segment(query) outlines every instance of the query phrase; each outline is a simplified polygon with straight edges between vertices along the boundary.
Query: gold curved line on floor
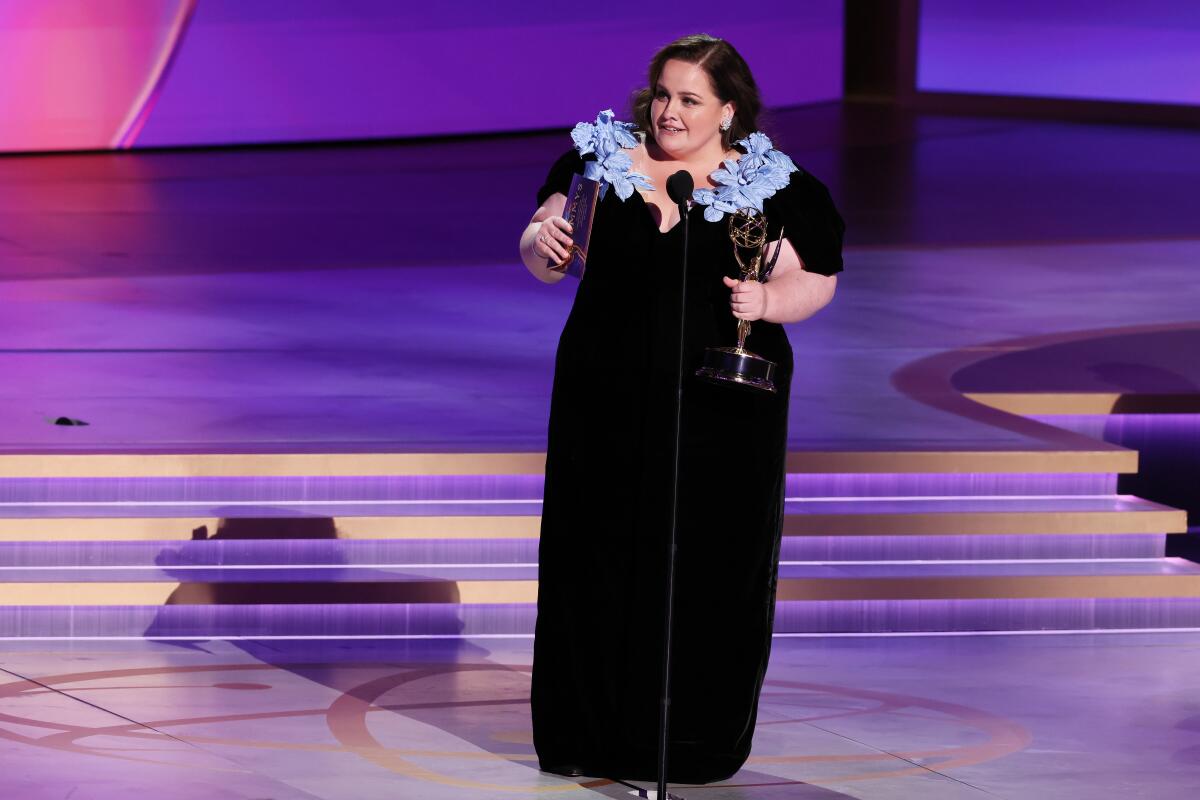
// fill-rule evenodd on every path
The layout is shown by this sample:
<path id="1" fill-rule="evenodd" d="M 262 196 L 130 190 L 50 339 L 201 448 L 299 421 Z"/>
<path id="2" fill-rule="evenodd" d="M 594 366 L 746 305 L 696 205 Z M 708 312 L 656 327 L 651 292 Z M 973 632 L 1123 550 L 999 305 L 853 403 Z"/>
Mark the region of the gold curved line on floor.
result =
<path id="1" fill-rule="evenodd" d="M 367 715 L 373 712 L 458 705 L 454 703 L 374 704 L 387 692 L 404 685 L 457 673 L 497 671 L 528 674 L 529 665 L 478 664 L 410 665 L 399 672 L 378 676 L 341 693 L 329 707 L 163 720 L 92 727 L 0 714 L 0 722 L 52 729 L 53 733 L 39 738 L 0 729 L 0 737 L 28 745 L 149 764 L 221 772 L 241 772 L 245 770 L 138 757 L 109 747 L 86 747 L 79 742 L 83 738 L 106 735 L 148 741 L 311 752 L 344 752 L 358 756 L 404 777 L 455 787 L 505 793 L 541 794 L 605 786 L 614 782 L 598 779 L 544 786 L 517 786 L 475 781 L 441 773 L 411 761 L 416 758 L 445 759 L 456 761 L 506 761 L 516 764 L 535 763 L 537 754 L 387 748 L 368 730 Z M 919 716 L 927 722 L 964 724 L 990 737 L 986 742 L 947 749 L 892 752 L 751 756 L 747 765 L 841 764 L 883 762 L 894 760 L 925 761 L 896 769 L 806 778 L 785 783 L 831 784 L 915 775 L 989 761 L 1025 748 L 1033 738 L 1024 727 L 1008 719 L 967 706 L 919 697 L 835 685 L 769 680 L 765 696 L 793 697 L 803 701 L 806 695 L 851 698 L 870 705 L 836 714 L 774 721 L 766 724 L 804 724 L 821 729 L 813 721 L 884 713 L 895 716 Z M 338 744 L 285 742 L 157 732 L 159 728 L 218 722 L 247 722 L 260 719 L 323 715 Z M 275 664 L 239 664 L 146 668 L 80 672 L 0 684 L 0 697 L 44 695 L 48 687 L 121 677 L 280 670 Z M 471 701 L 472 705 L 521 702 L 525 699 L 501 698 L 491 701 Z M 102 687 L 77 686 L 74 690 L 131 688 L 110 685 Z M 903 709 L 937 712 L 943 717 L 932 717 Z M 378 669 L 378 665 L 348 665 L 344 668 Z M 758 784 L 723 783 L 708 785 L 734 787 Z M 179 689 L 177 684 L 141 688 Z M 58 689 L 69 694 L 73 687 Z"/>
<path id="2" fill-rule="evenodd" d="M 362 755 L 379 766 L 407 777 L 454 787 L 504 792 L 520 792 L 540 794 L 587 788 L 597 788 L 611 784 L 610 780 L 591 780 L 567 786 L 560 785 L 544 786 L 516 786 L 483 782 L 446 775 L 430 770 L 392 752 L 379 752 L 387 749 L 370 733 L 367 721 L 367 714 L 374 701 L 392 689 L 428 676 L 405 673 L 373 679 L 341 694 L 329 707 L 326 717 L 329 730 L 340 743 L 358 748 L 368 747 L 378 749 Z"/>

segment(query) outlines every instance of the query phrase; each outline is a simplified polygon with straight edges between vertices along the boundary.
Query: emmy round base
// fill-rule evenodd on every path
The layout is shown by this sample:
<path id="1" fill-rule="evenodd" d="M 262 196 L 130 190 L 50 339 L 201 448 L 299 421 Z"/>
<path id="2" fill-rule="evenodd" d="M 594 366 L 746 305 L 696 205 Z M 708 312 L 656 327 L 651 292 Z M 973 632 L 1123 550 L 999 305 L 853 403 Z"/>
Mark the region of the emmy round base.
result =
<path id="1" fill-rule="evenodd" d="M 742 348 L 733 347 L 729 348 L 708 348 L 705 354 L 704 365 L 696 371 L 696 375 L 707 380 L 719 383 L 737 385 L 770 392 L 776 391 L 773 379 L 775 364 Z"/>

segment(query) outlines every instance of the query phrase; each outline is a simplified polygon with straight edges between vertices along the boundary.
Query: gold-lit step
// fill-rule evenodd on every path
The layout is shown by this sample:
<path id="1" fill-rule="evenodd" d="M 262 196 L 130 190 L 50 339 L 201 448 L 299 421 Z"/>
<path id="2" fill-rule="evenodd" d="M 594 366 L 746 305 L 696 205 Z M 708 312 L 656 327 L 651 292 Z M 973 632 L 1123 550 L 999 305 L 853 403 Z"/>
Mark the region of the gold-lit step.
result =
<path id="1" fill-rule="evenodd" d="M 352 476 L 463 475 L 542 475 L 545 464 L 545 452 L 485 453 L 162 453 L 89 454 L 45 452 L 0 454 L 0 478 L 175 477 Z M 787 470 L 792 473 L 1129 473 L 1137 472 L 1137 452 L 1098 441 L 1094 450 L 1062 450 L 832 451 L 792 451 L 787 456 Z"/>
<path id="2" fill-rule="evenodd" d="M 784 536 L 931 535 L 1056 535 L 1067 534 L 1090 535 L 1147 533 L 1181 533 L 1187 530 L 1187 511 L 1161 507 L 1140 511 L 1082 512 L 1078 511 L 978 512 L 901 512 L 882 514 L 865 513 L 852 515 L 815 513 L 785 516 Z"/>
<path id="3" fill-rule="evenodd" d="M 1186 512 L 1134 497 L 1115 495 L 1094 497 L 961 498 L 796 498 L 785 504 L 784 536 L 806 536 L 1070 534 L 1088 535 L 1186 532 Z M 432 515 L 404 500 L 393 508 L 383 502 L 367 506 L 279 503 L 273 511 L 277 516 L 259 519 L 237 517 L 237 538 L 311 538 L 311 526 L 325 519 L 330 539 L 497 539 L 538 537 L 540 525 L 539 502 L 476 504 L 477 514 Z M 102 516 L 113 512 L 112 506 L 70 506 L 59 512 L 76 516 L 50 516 L 52 509 L 25 509 L 22 516 L 0 518 L 0 541 L 186 540 L 212 538 L 226 521 L 196 511 L 214 509 L 219 503 L 147 507 L 144 512 L 166 516 L 136 516 L 136 504 L 119 508 L 130 516 Z M 298 527 L 293 537 L 286 533 L 289 523 Z M 256 524 L 266 532 L 256 537 Z"/>
<path id="4" fill-rule="evenodd" d="M 251 603 L 255 604 L 338 603 L 418 603 L 445 602 L 469 604 L 535 603 L 537 596 L 537 582 L 532 580 L 500 581 L 444 581 L 417 583 L 387 583 L 367 584 L 321 583 L 259 584 L 223 583 L 186 584 L 177 582 L 140 582 L 0 583 L 0 604 L 14 606 L 160 606 L 169 604 L 194 605 Z"/>
<path id="5" fill-rule="evenodd" d="M 780 601 L 994 599 L 1200 598 L 1200 566 L 1180 559 L 1164 558 L 1112 562 L 936 564 L 823 565 L 781 566 L 776 599 Z M 61 582 L 0 582 L 0 603 L 11 606 L 157 606 L 169 604 L 422 603 L 517 604 L 537 602 L 537 582 L 526 578 L 513 580 L 456 580 L 313 582 L 209 582 L 187 583 L 173 581 Z M 716 579 L 711 591 L 721 593 L 720 581 Z"/>
<path id="6" fill-rule="evenodd" d="M 1005 412 L 1025 416 L 1138 414 L 1187 413 L 1200 413 L 1200 393 L 1151 394 L 1147 393 L 1067 392 L 1031 392 L 1013 393 L 991 392 L 974 392 L 963 395 L 969 399 Z"/>
<path id="7" fill-rule="evenodd" d="M 816 600 L 892 600 L 979 599 L 1200 598 L 1200 575 L 1175 575 L 1125 576 L 989 576 L 830 579 L 808 580 L 780 580 L 776 599 L 791 601 Z"/>
<path id="8" fill-rule="evenodd" d="M 224 520 L 214 517 L 119 517 L 51 518 L 42 517 L 33 519 L 0 518 L 0 541 L 177 541 L 208 538 L 218 531 Z M 540 516 L 479 515 L 473 516 L 344 516 L 332 518 L 338 539 L 476 539 L 537 538 L 540 530 Z M 263 521 L 277 531 L 279 522 L 276 517 Z"/>

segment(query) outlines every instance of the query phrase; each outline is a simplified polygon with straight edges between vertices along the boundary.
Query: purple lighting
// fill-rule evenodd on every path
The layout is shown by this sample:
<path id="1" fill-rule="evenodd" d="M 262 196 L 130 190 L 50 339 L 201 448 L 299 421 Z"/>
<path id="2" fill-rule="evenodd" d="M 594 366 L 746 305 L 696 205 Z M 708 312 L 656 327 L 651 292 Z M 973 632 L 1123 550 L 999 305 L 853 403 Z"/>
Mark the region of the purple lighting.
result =
<path id="1" fill-rule="evenodd" d="M 1200 105 L 1200 5 L 1188 0 L 1064 0 L 1048 3 L 1031 0 L 1012 0 L 1002 3 L 982 3 L 969 0 L 921 0 L 918 66 L 919 90 Z"/>
<path id="2" fill-rule="evenodd" d="M 726 4 L 705 0 L 689 4 L 685 24 L 673 8 L 641 7 L 634 19 L 598 23 L 592 8 L 550 2 L 419 4 L 372 0 L 348 4 L 332 0 L 295 0 L 286 4 L 250 4 L 234 0 L 208 0 L 200 5 L 164 92 L 137 142 L 143 146 L 220 142 L 251 142 L 410 136 L 566 127 L 607 107 L 621 108 L 644 79 L 645 66 L 655 49 L 684 33 L 703 31 L 732 40 L 753 67 L 767 104 L 776 107 L 839 99 L 841 94 L 842 4 L 833 0 L 799 3 L 770 0 L 757 4 L 754 20 L 744 21 L 729 15 Z M 557 68 L 570 52 L 578 54 L 569 70 Z"/>

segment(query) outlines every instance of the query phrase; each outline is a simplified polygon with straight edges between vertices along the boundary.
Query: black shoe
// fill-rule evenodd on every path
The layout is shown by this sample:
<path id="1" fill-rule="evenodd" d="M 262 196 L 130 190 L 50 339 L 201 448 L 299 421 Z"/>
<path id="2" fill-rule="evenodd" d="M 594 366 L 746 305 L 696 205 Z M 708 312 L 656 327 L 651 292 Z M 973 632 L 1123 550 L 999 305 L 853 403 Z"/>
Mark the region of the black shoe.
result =
<path id="1" fill-rule="evenodd" d="M 565 764 L 563 765 L 557 765 L 549 767 L 543 767 L 541 771 L 568 777 L 581 777 L 586 773 L 578 766 L 571 764 Z"/>

